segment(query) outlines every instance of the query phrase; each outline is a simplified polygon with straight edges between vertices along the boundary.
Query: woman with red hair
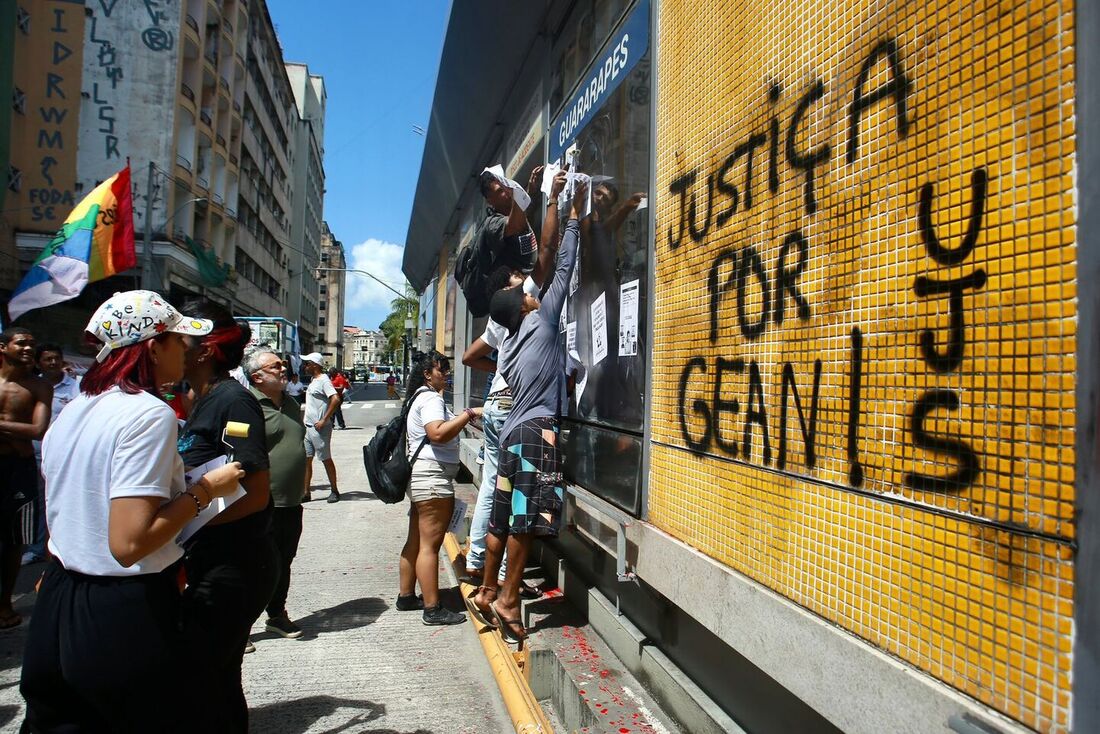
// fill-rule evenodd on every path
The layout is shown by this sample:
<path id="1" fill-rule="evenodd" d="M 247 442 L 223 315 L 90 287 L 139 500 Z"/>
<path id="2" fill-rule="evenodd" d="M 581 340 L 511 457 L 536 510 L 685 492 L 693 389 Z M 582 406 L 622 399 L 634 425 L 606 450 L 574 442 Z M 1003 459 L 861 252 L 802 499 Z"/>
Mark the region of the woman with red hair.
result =
<path id="1" fill-rule="evenodd" d="M 166 670 L 177 680 L 187 681 L 193 670 L 179 626 L 181 598 L 177 577 L 183 550 L 175 541 L 182 528 L 214 499 L 235 489 L 242 474 L 239 463 L 227 464 L 186 487 L 183 464 L 176 450 L 177 424 L 174 414 L 157 392 L 160 385 L 181 380 L 184 364 L 184 334 L 201 335 L 211 331 L 210 322 L 182 315 L 155 292 L 133 291 L 116 294 L 98 309 L 86 328 L 101 350 L 80 386 L 81 394 L 71 401 L 44 437 L 42 448 L 51 561 L 43 576 L 25 647 L 20 689 L 28 704 L 24 729 L 31 732 L 94 731 L 131 732 L 155 731 L 192 732 L 206 729 L 198 717 L 200 707 L 179 705 L 179 689 L 166 683 Z"/>
<path id="2" fill-rule="evenodd" d="M 193 648 L 208 663 L 206 704 L 218 726 L 217 731 L 246 733 L 248 728 L 248 712 L 241 679 L 241 669 L 252 623 L 265 608 L 277 584 L 280 567 L 272 533 L 273 504 L 270 495 L 269 464 L 263 410 L 255 397 L 229 374 L 239 366 L 251 335 L 248 326 L 235 320 L 221 305 L 205 300 L 186 303 L 191 312 L 212 322 L 213 328 L 206 336 L 186 336 L 185 375 L 195 396 L 180 436 L 179 450 L 187 467 L 198 466 L 227 453 L 226 440 L 246 473 L 241 483 L 246 493 L 195 535 L 185 561 L 188 583 L 185 598 L 184 630 Z M 247 437 L 222 438 L 228 422 L 245 423 L 249 428 Z"/>

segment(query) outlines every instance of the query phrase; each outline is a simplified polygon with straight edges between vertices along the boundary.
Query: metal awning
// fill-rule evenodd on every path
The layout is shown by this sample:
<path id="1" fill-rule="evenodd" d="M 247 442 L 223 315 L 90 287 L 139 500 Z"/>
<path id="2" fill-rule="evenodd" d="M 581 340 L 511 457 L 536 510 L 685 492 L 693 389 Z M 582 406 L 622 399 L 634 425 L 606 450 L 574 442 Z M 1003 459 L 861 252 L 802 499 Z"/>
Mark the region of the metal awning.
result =
<path id="1" fill-rule="evenodd" d="M 503 108 L 542 27 L 549 4 L 548 0 L 454 0 L 451 8 L 419 176 L 403 255 L 403 271 L 410 284 L 420 293 L 436 274 L 439 252 L 446 235 L 458 227 L 458 199 L 487 163 L 484 159 L 499 142 L 508 121 Z"/>

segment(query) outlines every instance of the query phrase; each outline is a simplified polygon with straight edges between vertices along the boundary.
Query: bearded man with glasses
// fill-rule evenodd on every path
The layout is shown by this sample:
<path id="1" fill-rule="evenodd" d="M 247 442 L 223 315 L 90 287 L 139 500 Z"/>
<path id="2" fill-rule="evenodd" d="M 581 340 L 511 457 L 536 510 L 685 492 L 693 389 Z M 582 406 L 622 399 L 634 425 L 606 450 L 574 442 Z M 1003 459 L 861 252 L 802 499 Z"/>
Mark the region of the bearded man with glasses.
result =
<path id="1" fill-rule="evenodd" d="M 249 381 L 249 389 L 259 402 L 264 414 L 266 439 L 269 456 L 271 496 L 274 504 L 273 535 L 280 559 L 280 577 L 267 607 L 266 630 L 288 638 L 299 638 L 303 631 L 291 621 L 286 609 L 291 566 L 297 550 L 303 527 L 302 489 L 307 461 L 304 448 L 305 429 L 299 404 L 288 396 L 285 389 L 287 384 L 286 366 L 279 356 L 269 351 L 258 350 L 245 355 L 241 369 Z"/>

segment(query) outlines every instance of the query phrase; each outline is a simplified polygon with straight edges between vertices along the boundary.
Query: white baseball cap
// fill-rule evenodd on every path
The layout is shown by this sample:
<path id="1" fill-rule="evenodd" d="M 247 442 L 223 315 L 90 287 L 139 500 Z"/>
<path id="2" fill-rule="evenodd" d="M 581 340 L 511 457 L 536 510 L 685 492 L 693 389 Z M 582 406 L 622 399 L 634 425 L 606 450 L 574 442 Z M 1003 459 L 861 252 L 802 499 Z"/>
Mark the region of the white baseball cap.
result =
<path id="1" fill-rule="evenodd" d="M 95 358 L 101 364 L 113 350 L 138 343 L 168 332 L 200 336 L 210 333 L 214 324 L 209 320 L 182 315 L 159 294 L 144 289 L 116 293 L 96 310 L 85 329 L 104 345 Z"/>
<path id="2" fill-rule="evenodd" d="M 319 366 L 323 366 L 323 358 L 322 354 L 317 352 L 313 352 L 305 355 L 301 355 L 300 358 L 303 362 L 311 362 L 316 364 Z"/>

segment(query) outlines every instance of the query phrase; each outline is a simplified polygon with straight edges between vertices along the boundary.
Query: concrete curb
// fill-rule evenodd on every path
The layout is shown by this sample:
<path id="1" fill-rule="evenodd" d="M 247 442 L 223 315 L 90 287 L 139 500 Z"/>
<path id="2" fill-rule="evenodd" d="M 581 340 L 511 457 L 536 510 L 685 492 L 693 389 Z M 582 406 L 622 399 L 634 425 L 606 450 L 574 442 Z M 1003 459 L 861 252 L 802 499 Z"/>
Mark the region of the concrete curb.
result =
<path id="1" fill-rule="evenodd" d="M 464 582 L 458 584 L 467 607 L 470 620 L 477 632 L 491 670 L 517 734 L 553 734 L 554 730 L 530 688 L 526 675 L 526 651 L 514 653 L 492 627 L 479 623 L 473 612 L 472 594 L 477 588 Z M 454 567 L 463 555 L 457 539 L 453 533 L 447 533 L 443 545 Z"/>

